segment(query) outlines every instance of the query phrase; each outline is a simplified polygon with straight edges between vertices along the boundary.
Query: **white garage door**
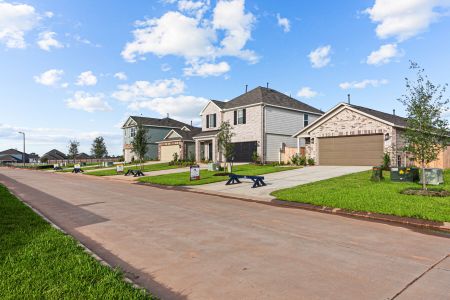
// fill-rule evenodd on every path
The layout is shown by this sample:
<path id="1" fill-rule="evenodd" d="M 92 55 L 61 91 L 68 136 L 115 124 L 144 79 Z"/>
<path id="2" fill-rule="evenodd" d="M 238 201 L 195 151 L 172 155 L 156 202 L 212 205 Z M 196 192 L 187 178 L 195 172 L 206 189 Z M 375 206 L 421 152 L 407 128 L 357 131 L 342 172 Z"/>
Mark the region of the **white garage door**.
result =
<path id="1" fill-rule="evenodd" d="M 178 145 L 167 145 L 165 146 L 161 146 L 161 156 L 160 160 L 164 162 L 172 161 L 174 153 L 178 153 L 178 157 L 180 158 L 180 146 Z"/>

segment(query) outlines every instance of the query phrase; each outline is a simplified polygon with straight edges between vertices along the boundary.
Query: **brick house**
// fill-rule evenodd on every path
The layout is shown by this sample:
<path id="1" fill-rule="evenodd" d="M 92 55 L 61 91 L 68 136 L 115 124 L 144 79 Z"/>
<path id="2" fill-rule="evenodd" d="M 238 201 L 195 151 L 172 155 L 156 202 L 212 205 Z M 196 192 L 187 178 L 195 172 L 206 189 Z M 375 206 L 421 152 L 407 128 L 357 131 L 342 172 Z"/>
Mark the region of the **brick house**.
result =
<path id="1" fill-rule="evenodd" d="M 395 112 L 391 114 L 360 106 L 343 103 L 339 103 L 307 127 L 301 129 L 293 136 L 305 144 L 306 156 L 314 159 L 317 165 L 381 165 L 384 153 L 389 153 L 392 166 L 409 166 L 414 164 L 414 160 L 411 155 L 403 150 L 405 142 L 402 136 L 405 130 L 407 119 L 396 115 Z"/>
<path id="2" fill-rule="evenodd" d="M 175 152 L 180 160 L 195 160 L 195 142 L 193 136 L 201 132 L 201 128 L 193 127 L 186 127 L 186 126 L 180 129 L 172 129 L 165 137 L 162 141 L 158 142 L 158 156 L 160 161 L 169 161 L 173 160 Z"/>
<path id="3" fill-rule="evenodd" d="M 297 129 L 308 125 L 322 115 L 322 111 L 275 90 L 268 88 L 258 87 L 227 102 L 215 100 L 211 100 L 200 113 L 202 121 L 202 131 L 193 137 L 195 145 L 196 160 L 224 161 L 223 155 L 219 151 L 217 138 L 218 130 L 222 122 L 228 121 L 233 128 L 234 162 L 248 162 L 252 160 L 252 155 L 255 151 L 263 162 L 279 161 L 280 149 L 285 146 L 290 147 L 297 147 L 297 140 L 292 136 Z"/>

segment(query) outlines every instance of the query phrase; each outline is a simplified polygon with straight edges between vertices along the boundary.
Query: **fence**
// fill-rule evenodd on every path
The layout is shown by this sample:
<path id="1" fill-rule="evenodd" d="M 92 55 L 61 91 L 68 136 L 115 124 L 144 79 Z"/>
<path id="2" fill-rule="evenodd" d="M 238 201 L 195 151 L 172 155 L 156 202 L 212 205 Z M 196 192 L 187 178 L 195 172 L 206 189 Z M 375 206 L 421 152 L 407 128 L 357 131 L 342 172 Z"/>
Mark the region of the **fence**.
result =
<path id="1" fill-rule="evenodd" d="M 290 161 L 292 156 L 293 156 L 298 153 L 298 148 L 296 147 L 286 147 L 283 149 L 285 150 L 280 152 L 280 161 L 286 163 L 284 164 L 288 164 Z M 305 147 L 300 147 L 300 156 L 305 156 Z"/>

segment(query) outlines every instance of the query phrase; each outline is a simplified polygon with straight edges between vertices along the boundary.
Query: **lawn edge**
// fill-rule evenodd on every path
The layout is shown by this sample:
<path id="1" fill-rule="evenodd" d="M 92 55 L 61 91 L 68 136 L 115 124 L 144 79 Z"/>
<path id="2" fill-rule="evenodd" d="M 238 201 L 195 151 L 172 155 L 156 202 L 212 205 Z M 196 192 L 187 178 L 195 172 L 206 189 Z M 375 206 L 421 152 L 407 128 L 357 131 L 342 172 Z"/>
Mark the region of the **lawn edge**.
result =
<path id="1" fill-rule="evenodd" d="M 263 200 L 257 197 L 245 197 L 228 193 L 216 192 L 211 192 L 197 188 L 194 186 L 172 186 L 141 182 L 134 182 L 133 184 L 152 187 L 161 189 L 172 190 L 215 196 L 242 201 L 272 206 L 294 209 L 301 209 L 316 212 L 336 215 L 345 217 L 349 217 L 367 221 L 372 221 L 385 223 L 393 225 L 401 225 L 407 227 L 412 227 L 430 230 L 435 230 L 447 233 L 450 233 L 450 222 L 433 221 L 409 217 L 403 217 L 378 213 L 347 210 L 346 209 L 329 207 L 297 202 L 282 200 L 275 198 L 271 200 Z"/>
<path id="2" fill-rule="evenodd" d="M 98 255 L 87 246 L 74 237 L 63 229 L 54 223 L 48 218 L 38 210 L 28 203 L 22 199 L 12 190 L 7 187 L 7 186 L 3 184 L 4 187 L 15 197 L 22 203 L 29 208 L 46 222 L 54 228 L 59 231 L 63 234 L 70 237 L 76 242 L 76 244 L 83 248 L 83 250 L 101 264 L 109 268 L 114 272 L 114 267 L 105 260 Z M 121 269 L 123 280 L 128 283 L 132 285 L 134 288 L 143 290 L 150 295 L 154 295 L 149 292 L 146 288 L 140 285 L 127 276 L 125 275 L 128 273 Z"/>

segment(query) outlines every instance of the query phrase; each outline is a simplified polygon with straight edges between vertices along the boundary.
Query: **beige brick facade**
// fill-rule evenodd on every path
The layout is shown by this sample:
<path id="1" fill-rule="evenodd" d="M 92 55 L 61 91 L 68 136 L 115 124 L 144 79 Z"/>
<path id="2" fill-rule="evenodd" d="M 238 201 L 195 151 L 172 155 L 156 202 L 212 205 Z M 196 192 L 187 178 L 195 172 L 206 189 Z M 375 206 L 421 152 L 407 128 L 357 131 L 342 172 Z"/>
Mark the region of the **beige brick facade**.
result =
<path id="1" fill-rule="evenodd" d="M 403 139 L 401 135 L 401 130 L 397 129 L 390 125 L 355 111 L 348 108 L 344 108 L 336 113 L 327 120 L 309 132 L 309 135 L 311 139 L 311 144 L 306 145 L 306 154 L 307 156 L 315 159 L 319 165 L 318 148 L 317 138 L 323 137 L 344 136 L 376 134 L 383 134 L 385 138 L 384 141 L 384 152 L 389 154 L 391 158 L 391 165 L 397 165 L 398 155 L 400 155 L 401 163 L 403 165 L 408 165 L 408 156 L 402 149 L 404 145 Z"/>

